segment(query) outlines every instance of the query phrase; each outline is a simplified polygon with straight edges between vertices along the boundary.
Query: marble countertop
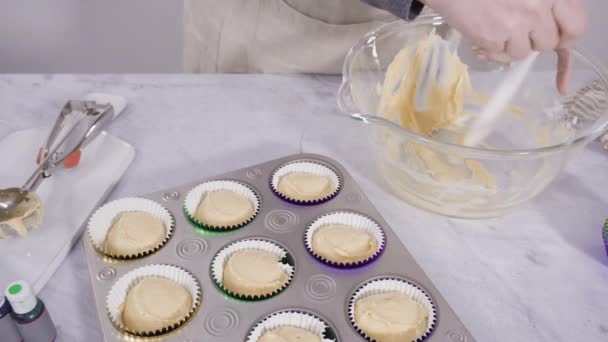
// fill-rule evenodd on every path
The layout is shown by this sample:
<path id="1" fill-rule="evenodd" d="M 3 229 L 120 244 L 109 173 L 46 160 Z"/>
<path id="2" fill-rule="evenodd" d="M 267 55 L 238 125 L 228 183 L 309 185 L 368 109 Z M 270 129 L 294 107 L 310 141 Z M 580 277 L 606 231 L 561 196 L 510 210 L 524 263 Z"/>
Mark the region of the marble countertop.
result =
<path id="1" fill-rule="evenodd" d="M 565 171 L 549 189 L 531 204 L 501 219 L 478 221 L 466 221 L 442 217 L 411 207 L 371 185 L 361 185 L 392 227 L 406 227 L 395 231 L 478 341 L 608 341 L 608 260 L 601 237 L 601 228 L 608 215 L 608 153 L 594 143 L 571 159 Z M 0 138 L 16 130 L 51 124 L 62 105 L 69 98 L 77 99 L 94 90 L 126 96 L 131 107 L 110 126 L 109 131 L 132 144 L 137 150 L 136 159 L 109 199 L 146 193 L 298 152 L 303 129 L 310 118 L 336 111 L 335 94 L 340 79 L 333 77 L 304 76 L 215 75 L 1 75 L 0 80 Z M 41 294 L 60 330 L 60 341 L 102 341 L 102 337 L 88 277 L 82 241 L 79 241 Z"/>

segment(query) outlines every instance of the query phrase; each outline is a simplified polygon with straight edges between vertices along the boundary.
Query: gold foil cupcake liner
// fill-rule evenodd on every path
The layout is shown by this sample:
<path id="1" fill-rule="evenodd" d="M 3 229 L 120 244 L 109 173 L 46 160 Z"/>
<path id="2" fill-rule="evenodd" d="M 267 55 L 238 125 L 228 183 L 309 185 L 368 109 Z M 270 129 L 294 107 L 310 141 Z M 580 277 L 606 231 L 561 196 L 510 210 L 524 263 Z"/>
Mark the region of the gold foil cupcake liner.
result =
<path id="1" fill-rule="evenodd" d="M 189 272 L 177 266 L 169 265 L 152 264 L 135 269 L 127 273 L 117 280 L 110 290 L 106 298 L 106 310 L 109 318 L 114 326 L 121 332 L 136 336 L 145 337 L 150 337 L 162 335 L 175 330 L 189 320 L 195 313 L 201 304 L 202 296 L 201 288 L 195 277 Z M 123 306 L 126 300 L 127 295 L 130 289 L 143 279 L 148 277 L 161 277 L 173 281 L 183 287 L 190 292 L 192 299 L 192 305 L 191 309 L 187 315 L 177 323 L 154 331 L 137 331 L 129 329 L 122 321 L 122 316 Z"/>
<path id="2" fill-rule="evenodd" d="M 175 221 L 171 213 L 163 206 L 151 200 L 140 198 L 123 198 L 107 203 L 98 209 L 91 217 L 88 223 L 87 232 L 92 245 L 97 251 L 111 258 L 122 260 L 129 260 L 143 257 L 153 253 L 161 249 L 168 241 L 173 233 Z M 109 252 L 106 247 L 106 237 L 108 232 L 114 221 L 120 214 L 134 211 L 142 211 L 160 219 L 164 222 L 166 232 L 165 237 L 158 246 L 143 252 L 127 255 L 117 254 Z"/>
<path id="3" fill-rule="evenodd" d="M 323 203 L 330 200 L 338 194 L 342 186 L 342 180 L 338 172 L 332 168 L 320 162 L 310 161 L 294 161 L 283 165 L 274 171 L 271 178 L 270 183 L 271 188 L 275 194 L 285 201 L 295 204 L 302 205 L 314 205 Z M 282 177 L 295 172 L 303 172 L 325 177 L 329 177 L 335 189 L 330 195 L 316 200 L 302 200 L 291 197 L 283 193 L 278 190 L 278 185 L 281 178 Z"/>
<path id="4" fill-rule="evenodd" d="M 353 268 L 366 265 L 380 257 L 384 250 L 386 245 L 386 238 L 383 230 L 377 223 L 368 217 L 358 213 L 347 211 L 339 211 L 326 214 L 314 220 L 307 228 L 304 239 L 305 245 L 310 254 L 320 261 L 331 266 L 341 268 Z M 330 224 L 337 224 L 346 225 L 358 230 L 362 230 L 369 234 L 376 239 L 378 245 L 375 252 L 369 257 L 361 260 L 350 262 L 339 262 L 327 259 L 321 255 L 317 254 L 312 245 L 314 235 L 320 228 Z"/>
<path id="5" fill-rule="evenodd" d="M 404 279 L 396 277 L 382 277 L 370 280 L 357 288 L 351 297 L 348 304 L 348 315 L 352 326 L 358 333 L 368 341 L 374 342 L 357 324 L 355 320 L 355 314 L 354 310 L 355 304 L 358 300 L 373 295 L 391 292 L 397 292 L 405 295 L 424 306 L 428 313 L 428 322 L 426 332 L 415 341 L 420 342 L 432 334 L 437 322 L 437 313 L 435 305 L 429 294 L 418 285 L 414 283 Z"/>
<path id="6" fill-rule="evenodd" d="M 217 180 L 203 183 L 193 188 L 186 196 L 184 203 L 184 212 L 187 218 L 198 227 L 206 230 L 215 231 L 226 231 L 238 229 L 252 222 L 259 212 L 261 203 L 260 197 L 252 187 L 241 182 L 230 180 Z M 248 199 L 254 205 L 254 212 L 251 217 L 241 223 L 230 226 L 215 226 L 207 224 L 197 219 L 194 215 L 199 205 L 207 192 L 226 190 L 232 191 Z"/>
<path id="7" fill-rule="evenodd" d="M 234 242 L 223 248 L 216 254 L 212 261 L 210 271 L 213 282 L 225 293 L 237 299 L 248 301 L 255 301 L 267 299 L 277 295 L 287 288 L 292 281 L 295 270 L 295 263 L 293 259 L 286 249 L 277 243 L 263 239 L 245 239 Z M 223 274 L 225 265 L 229 258 L 235 253 L 243 250 L 259 250 L 268 252 L 278 256 L 281 263 L 282 270 L 287 273 L 288 277 L 287 281 L 279 288 L 270 293 L 263 295 L 253 295 L 255 296 L 240 294 L 232 291 L 224 287 L 223 282 Z"/>
<path id="8" fill-rule="evenodd" d="M 322 319 L 315 314 L 299 310 L 283 310 L 272 313 L 261 320 L 251 329 L 246 339 L 246 342 L 258 342 L 261 337 L 267 332 L 274 329 L 287 326 L 297 327 L 311 332 L 321 338 L 321 342 L 334 342 L 337 340 L 335 331 Z"/>

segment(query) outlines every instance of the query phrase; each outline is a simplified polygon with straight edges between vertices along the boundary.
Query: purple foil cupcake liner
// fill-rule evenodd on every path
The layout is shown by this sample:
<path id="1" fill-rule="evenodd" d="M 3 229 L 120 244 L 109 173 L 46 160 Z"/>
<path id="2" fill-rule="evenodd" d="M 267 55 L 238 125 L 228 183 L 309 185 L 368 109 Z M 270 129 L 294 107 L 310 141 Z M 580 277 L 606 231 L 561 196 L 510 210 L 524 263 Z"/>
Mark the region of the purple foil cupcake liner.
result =
<path id="1" fill-rule="evenodd" d="M 603 238 L 606 251 L 606 252 L 608 256 L 608 219 L 607 219 L 604 225 L 603 234 Z"/>
<path id="2" fill-rule="evenodd" d="M 366 216 L 358 213 L 347 211 L 339 211 L 326 214 L 314 220 L 307 228 L 304 237 L 304 241 L 306 248 L 311 255 L 319 261 L 325 264 L 336 268 L 349 269 L 363 267 L 378 259 L 384 252 L 386 245 L 386 235 L 380 226 L 374 221 Z M 315 252 L 312 245 L 314 234 L 322 227 L 330 224 L 338 224 L 350 226 L 356 229 L 360 229 L 365 231 L 375 238 L 377 242 L 377 248 L 374 254 L 367 258 L 359 261 L 346 263 L 329 260 Z"/>
<path id="3" fill-rule="evenodd" d="M 324 203 L 332 199 L 338 194 L 342 187 L 342 179 L 338 172 L 334 168 L 317 161 L 292 161 L 281 166 L 274 171 L 270 179 L 270 186 L 273 192 L 281 199 L 292 204 L 301 205 L 316 205 Z M 298 172 L 311 173 L 317 175 L 330 177 L 335 188 L 335 190 L 329 195 L 320 199 L 310 200 L 302 200 L 292 198 L 282 193 L 278 189 L 278 185 L 280 178 L 294 172 Z"/>

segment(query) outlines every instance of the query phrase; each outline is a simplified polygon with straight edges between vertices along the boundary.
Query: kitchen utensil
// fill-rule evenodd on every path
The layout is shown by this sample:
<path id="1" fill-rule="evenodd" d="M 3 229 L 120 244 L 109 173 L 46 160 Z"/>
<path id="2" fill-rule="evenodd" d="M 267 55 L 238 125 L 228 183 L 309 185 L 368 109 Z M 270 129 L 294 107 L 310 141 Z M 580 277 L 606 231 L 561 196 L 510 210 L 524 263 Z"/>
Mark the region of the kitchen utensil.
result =
<path id="1" fill-rule="evenodd" d="M 8 188 L 0 190 L 0 223 L 10 221 L 16 218 L 21 218 L 40 206 L 40 199 L 35 195 L 35 191 L 44 178 L 49 178 L 58 167 L 74 167 L 80 158 L 80 150 L 90 143 L 99 134 L 114 115 L 114 110 L 111 104 L 107 103 L 99 104 L 93 101 L 77 101 L 69 100 L 61 111 L 46 141 L 37 158 L 38 167 L 21 188 Z M 72 125 L 68 125 L 68 121 L 73 121 Z"/>
<path id="2" fill-rule="evenodd" d="M 428 48 L 424 62 L 420 70 L 420 74 L 416 85 L 416 94 L 415 98 L 416 104 L 417 111 L 426 111 L 429 107 L 428 103 L 429 87 L 434 83 L 441 85 L 445 84 L 450 65 L 449 60 L 449 55 L 457 50 L 461 39 L 461 34 L 456 30 L 450 28 L 446 34 L 445 40 L 439 36 L 435 35 L 435 30 L 431 35 Z M 414 77 L 411 75 L 403 75 L 403 77 Z"/>
<path id="3" fill-rule="evenodd" d="M 517 63 L 515 67 L 508 71 L 505 77 L 489 99 L 488 103 L 484 106 L 481 114 L 474 117 L 473 121 L 469 125 L 464 141 L 464 146 L 476 146 L 485 140 L 493 131 L 500 115 L 504 114 L 510 105 L 512 100 L 526 78 L 539 54 L 536 50 L 522 61 Z"/>

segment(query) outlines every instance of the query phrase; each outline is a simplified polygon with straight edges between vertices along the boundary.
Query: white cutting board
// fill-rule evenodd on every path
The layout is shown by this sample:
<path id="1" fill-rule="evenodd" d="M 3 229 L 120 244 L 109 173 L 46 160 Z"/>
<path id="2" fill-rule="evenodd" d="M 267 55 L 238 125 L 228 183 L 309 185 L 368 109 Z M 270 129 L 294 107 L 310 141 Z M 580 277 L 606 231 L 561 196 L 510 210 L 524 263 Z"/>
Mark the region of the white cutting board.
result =
<path id="1" fill-rule="evenodd" d="M 75 169 L 57 169 L 51 177 L 44 180 L 36 192 L 44 205 L 43 223 L 38 228 L 31 230 L 27 238 L 17 237 L 4 240 L 0 239 L 0 289 L 4 289 L 10 282 L 20 279 L 30 282 L 36 292 L 40 291 L 59 266 L 84 229 L 86 219 L 95 208 L 102 203 L 120 179 L 136 155 L 134 148 L 124 141 L 105 132 L 103 132 L 83 150 L 80 164 Z M 0 188 L 21 186 L 36 168 L 35 159 L 39 149 L 48 135 L 50 127 L 30 129 L 16 132 L 0 140 L 0 154 L 2 162 L 0 169 Z"/>

